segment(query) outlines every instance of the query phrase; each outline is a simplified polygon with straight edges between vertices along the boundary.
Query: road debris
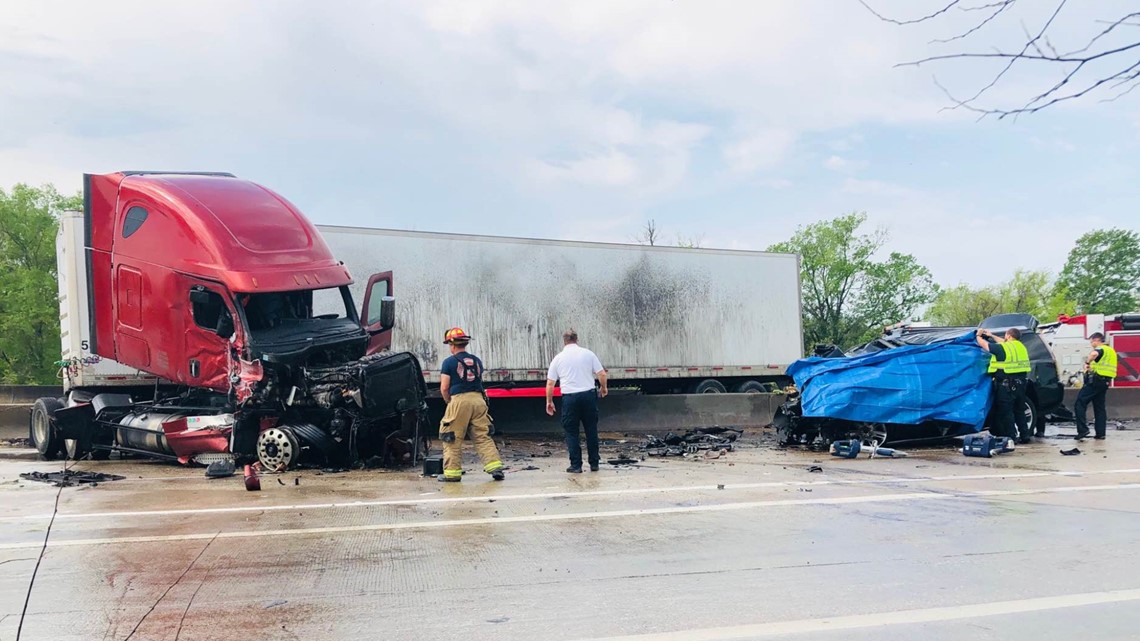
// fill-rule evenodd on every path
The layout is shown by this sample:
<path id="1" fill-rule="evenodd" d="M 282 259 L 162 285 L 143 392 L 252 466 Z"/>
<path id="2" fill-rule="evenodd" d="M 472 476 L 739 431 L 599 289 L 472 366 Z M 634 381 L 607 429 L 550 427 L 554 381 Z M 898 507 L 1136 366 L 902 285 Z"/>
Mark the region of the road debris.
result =
<path id="1" fill-rule="evenodd" d="M 702 452 L 730 452 L 734 450 L 734 444 L 743 431 L 735 428 L 715 426 L 691 429 L 680 435 L 671 432 L 662 437 L 651 435 L 647 436 L 640 449 L 652 457 L 686 456 Z"/>
<path id="2" fill-rule="evenodd" d="M 1074 456 L 1082 454 L 1081 453 L 1080 449 L 1075 447 L 1068 450 L 1060 450 L 1060 454 L 1067 456 Z"/>
<path id="3" fill-rule="evenodd" d="M 57 487 L 68 487 L 82 485 L 90 485 L 94 486 L 102 482 L 124 480 L 124 476 L 109 474 L 71 470 L 46 473 L 38 472 L 20 473 L 20 477 L 25 480 L 49 483 Z"/>
<path id="4" fill-rule="evenodd" d="M 232 476 L 236 474 L 236 465 L 232 459 L 218 460 L 210 463 L 206 468 L 205 475 L 208 478 L 224 478 Z"/>
<path id="5" fill-rule="evenodd" d="M 989 458 L 995 455 L 1012 452 L 1015 448 L 1012 440 L 1007 437 L 997 437 L 987 434 L 976 434 L 965 437 L 961 451 L 967 457 L 982 457 Z"/>
<path id="6" fill-rule="evenodd" d="M 808 468 L 807 469 L 808 472 L 815 473 L 820 473 L 824 471 L 822 467 L 818 465 L 813 465 Z"/>

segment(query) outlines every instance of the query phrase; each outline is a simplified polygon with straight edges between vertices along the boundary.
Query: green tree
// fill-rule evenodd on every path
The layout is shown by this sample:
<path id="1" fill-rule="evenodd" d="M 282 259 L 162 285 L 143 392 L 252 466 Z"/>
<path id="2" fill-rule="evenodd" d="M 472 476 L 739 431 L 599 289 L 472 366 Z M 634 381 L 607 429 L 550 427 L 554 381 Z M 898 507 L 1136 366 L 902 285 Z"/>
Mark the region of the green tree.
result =
<path id="1" fill-rule="evenodd" d="M 908 254 L 892 253 L 884 261 L 876 258 L 889 236 L 881 228 L 861 235 L 859 230 L 866 221 L 866 213 L 857 212 L 799 228 L 790 240 L 772 245 L 768 251 L 800 254 L 801 258 L 801 275 L 805 348 L 810 350 L 816 344 L 830 343 L 846 347 L 869 339 L 878 334 L 883 326 L 912 316 L 917 309 L 933 300 L 937 290 L 928 270 Z"/>
<path id="2" fill-rule="evenodd" d="M 1048 272 L 1017 270 L 1009 281 L 998 285 L 974 289 L 964 284 L 941 290 L 927 313 L 927 318 L 937 325 L 956 326 L 976 326 L 987 317 L 1002 313 L 1030 313 L 1043 322 L 1054 321 L 1059 314 L 1073 314 L 1076 306 L 1067 298 L 1066 291 L 1055 283 Z"/>
<path id="3" fill-rule="evenodd" d="M 59 352 L 59 315 L 55 241 L 58 227 L 57 212 L 67 209 L 79 209 L 82 203 L 80 195 L 64 197 L 53 186 L 35 187 L 17 183 L 8 193 L 0 188 L 0 264 L 3 268 L 4 278 L 0 283 L 0 381 L 16 384 L 47 384 L 55 382 L 55 365 Z"/>
<path id="4" fill-rule="evenodd" d="M 1140 234 L 1134 231 L 1114 229 L 1092 231 L 1080 237 L 1071 251 L 1059 278 L 1060 285 L 1066 290 L 1081 312 L 1088 313 L 1118 313 L 1136 310 L 1137 295 L 1140 290 Z"/>

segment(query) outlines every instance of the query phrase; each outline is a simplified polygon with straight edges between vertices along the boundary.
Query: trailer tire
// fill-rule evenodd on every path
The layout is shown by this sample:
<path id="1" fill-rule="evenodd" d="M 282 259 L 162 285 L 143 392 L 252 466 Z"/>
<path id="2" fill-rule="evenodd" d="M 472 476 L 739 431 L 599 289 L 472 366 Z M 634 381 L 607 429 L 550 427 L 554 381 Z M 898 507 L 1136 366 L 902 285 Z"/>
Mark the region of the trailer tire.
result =
<path id="1" fill-rule="evenodd" d="M 768 387 L 766 385 L 755 380 L 749 380 L 739 383 L 735 388 L 735 393 L 765 393 L 769 391 Z"/>
<path id="2" fill-rule="evenodd" d="M 695 384 L 692 393 L 697 394 L 724 393 L 727 391 L 723 383 L 714 379 L 704 379 Z"/>
<path id="3" fill-rule="evenodd" d="M 92 450 L 82 448 L 78 439 L 64 439 L 64 452 L 66 460 L 77 461 L 84 459 L 87 455 L 92 453 Z"/>
<path id="4" fill-rule="evenodd" d="M 29 425 L 30 437 L 42 460 L 54 460 L 58 459 L 64 446 L 63 440 L 58 432 L 53 413 L 58 409 L 64 408 L 62 402 L 55 398 L 45 397 L 37 399 L 34 403 L 30 414 Z"/>

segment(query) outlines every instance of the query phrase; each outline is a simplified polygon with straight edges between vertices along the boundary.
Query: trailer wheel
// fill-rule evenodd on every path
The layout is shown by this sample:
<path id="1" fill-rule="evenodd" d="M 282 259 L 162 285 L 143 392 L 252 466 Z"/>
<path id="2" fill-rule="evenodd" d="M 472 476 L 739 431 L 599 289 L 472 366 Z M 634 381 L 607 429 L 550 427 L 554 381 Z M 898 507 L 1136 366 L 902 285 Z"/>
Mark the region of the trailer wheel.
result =
<path id="1" fill-rule="evenodd" d="M 1026 397 L 1025 402 L 1024 413 L 1028 427 L 1031 432 L 1035 432 L 1039 429 L 1044 430 L 1044 421 L 1040 416 L 1036 402 L 1031 397 Z M 1037 423 L 1041 423 L 1040 427 Z"/>
<path id="2" fill-rule="evenodd" d="M 737 393 L 763 393 L 768 392 L 768 388 L 766 385 L 755 380 L 747 380 L 737 385 L 734 391 Z"/>
<path id="3" fill-rule="evenodd" d="M 720 381 L 713 379 L 705 379 L 698 382 L 693 388 L 693 394 L 727 393 L 724 385 Z"/>
<path id="4" fill-rule="evenodd" d="M 60 436 L 54 418 L 54 412 L 64 406 L 59 399 L 46 397 L 35 400 L 32 408 L 30 418 L 30 437 L 42 460 L 57 460 L 64 446 L 63 440 Z"/>

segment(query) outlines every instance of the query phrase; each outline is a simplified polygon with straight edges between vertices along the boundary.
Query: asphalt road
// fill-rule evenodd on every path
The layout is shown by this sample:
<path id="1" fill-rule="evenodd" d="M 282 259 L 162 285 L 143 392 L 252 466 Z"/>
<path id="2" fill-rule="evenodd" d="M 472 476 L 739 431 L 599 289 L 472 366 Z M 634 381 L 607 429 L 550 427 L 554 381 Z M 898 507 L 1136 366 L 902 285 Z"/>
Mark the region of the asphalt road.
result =
<path id="1" fill-rule="evenodd" d="M 22 636 L 26 640 L 116 639 L 619 639 L 642 640 L 787 639 L 1034 639 L 1137 639 L 1140 626 L 1140 430 L 1117 430 L 1106 441 L 1081 443 L 1079 457 L 1058 454 L 1074 442 L 1051 439 L 993 460 L 968 459 L 946 448 L 915 451 L 910 459 L 843 460 L 756 443 L 717 460 L 648 460 L 645 466 L 567 476 L 558 444 L 511 443 L 508 480 L 495 484 L 474 465 L 463 483 L 444 485 L 408 472 L 299 473 L 262 477 L 263 492 L 245 492 L 240 478 L 206 481 L 199 470 L 136 462 L 80 463 L 81 468 L 123 474 L 127 480 L 66 490 L 18 480 L 18 472 L 49 469 L 56 464 L 0 460 L 0 640 L 13 639 L 58 493 L 58 509 L 33 587 Z M 556 456 L 530 458 L 548 449 Z"/>

